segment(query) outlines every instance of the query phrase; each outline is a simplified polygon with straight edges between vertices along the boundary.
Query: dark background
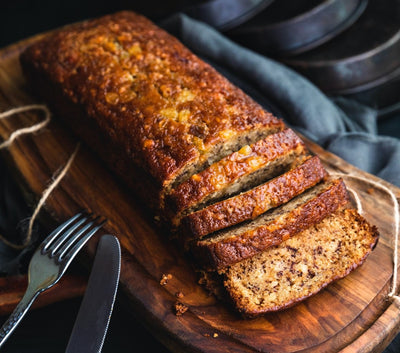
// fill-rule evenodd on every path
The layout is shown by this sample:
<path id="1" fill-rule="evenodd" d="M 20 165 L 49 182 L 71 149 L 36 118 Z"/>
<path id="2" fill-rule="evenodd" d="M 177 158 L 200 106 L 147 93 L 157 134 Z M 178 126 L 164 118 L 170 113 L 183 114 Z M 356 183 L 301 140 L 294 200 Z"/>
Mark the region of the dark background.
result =
<path id="1" fill-rule="evenodd" d="M 184 8 L 190 4 L 195 4 L 196 0 L 191 1 L 179 0 L 147 0 L 143 1 L 133 0 L 122 0 L 100 1 L 83 0 L 79 1 L 75 0 L 64 1 L 44 0 L 19 0 L 3 1 L 0 1 L 0 45 L 1 47 L 32 35 L 38 33 L 59 27 L 66 24 L 122 10 L 130 9 L 139 12 L 156 21 Z"/>
<path id="2" fill-rule="evenodd" d="M 23 0 L 0 1 L 0 48 L 38 33 L 59 27 L 66 24 L 124 9 L 133 9 L 157 21 L 196 2 L 183 0 L 163 1 L 148 0 L 140 1 L 115 0 L 109 1 L 82 1 L 73 0 L 65 1 L 37 0 L 33 1 Z M 5 346 L 3 352 L 64 352 L 81 299 L 74 299 L 62 303 L 51 305 L 43 309 L 31 310 Z M 122 304 L 117 300 L 103 352 L 124 352 L 128 351 L 141 352 L 167 352 L 131 315 L 127 313 Z M 378 121 L 378 129 L 380 134 L 394 136 L 400 138 L 400 120 L 392 115 Z M 0 183 L 4 182 L 6 173 L 5 167 L 0 163 Z M 387 352 L 400 352 L 396 345 L 392 345 Z M 0 323 L 6 319 L 0 318 Z"/>

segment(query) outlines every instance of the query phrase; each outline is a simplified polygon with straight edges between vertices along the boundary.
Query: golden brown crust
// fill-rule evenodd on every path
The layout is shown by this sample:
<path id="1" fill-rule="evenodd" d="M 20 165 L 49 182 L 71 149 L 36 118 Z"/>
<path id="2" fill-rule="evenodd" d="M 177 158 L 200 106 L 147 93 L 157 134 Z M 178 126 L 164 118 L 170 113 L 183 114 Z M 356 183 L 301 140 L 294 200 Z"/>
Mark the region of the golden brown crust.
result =
<path id="1" fill-rule="evenodd" d="M 264 139 L 257 142 L 252 145 L 248 145 L 215 163 L 199 173 L 194 175 L 174 189 L 169 196 L 169 206 L 179 214 L 180 212 L 203 202 L 211 195 L 231 186 L 240 179 L 250 175 L 264 168 L 276 169 L 289 164 L 298 156 L 306 153 L 306 147 L 299 137 L 290 129 L 287 129 L 282 131 L 268 136 Z M 272 163 L 277 163 L 277 166 L 272 167 Z"/>
<path id="2" fill-rule="evenodd" d="M 336 179 L 331 182 L 328 187 L 310 200 L 288 212 L 278 216 L 266 223 L 249 229 L 243 229 L 239 227 L 228 236 L 217 240 L 210 239 L 195 241 L 192 246 L 194 254 L 202 266 L 211 270 L 218 269 L 231 265 L 257 254 L 272 246 L 280 244 L 283 241 L 317 223 L 336 210 L 347 203 L 349 199 L 345 185 L 341 179 Z"/>
<path id="3" fill-rule="evenodd" d="M 182 234 L 188 234 L 195 238 L 200 238 L 211 233 L 240 223 L 247 220 L 253 219 L 272 208 L 277 207 L 287 202 L 307 189 L 315 185 L 328 175 L 318 157 L 314 156 L 306 160 L 302 164 L 279 176 L 246 192 L 211 205 L 201 210 L 191 213 L 182 220 Z"/>
<path id="4" fill-rule="evenodd" d="M 229 82 L 208 65 L 195 56 L 176 39 L 141 16 L 131 12 L 122 12 L 67 27 L 56 32 L 30 47 L 22 54 L 21 59 L 25 72 L 36 71 L 52 83 L 55 89 L 61 89 L 70 103 L 81 106 L 85 111 L 119 148 L 125 152 L 129 160 L 139 165 L 161 185 L 165 186 L 192 164 L 199 163 L 222 142 L 251 130 L 271 126 L 282 127 L 283 123 L 265 111 L 249 97 Z"/>

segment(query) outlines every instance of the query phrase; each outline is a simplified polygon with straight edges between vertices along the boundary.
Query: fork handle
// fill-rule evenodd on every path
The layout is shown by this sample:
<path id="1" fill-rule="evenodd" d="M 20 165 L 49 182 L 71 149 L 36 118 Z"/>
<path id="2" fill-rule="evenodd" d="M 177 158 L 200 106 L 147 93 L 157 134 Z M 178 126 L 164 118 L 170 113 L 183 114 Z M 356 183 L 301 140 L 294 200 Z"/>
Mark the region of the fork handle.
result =
<path id="1" fill-rule="evenodd" d="M 15 329 L 30 307 L 37 296 L 38 296 L 39 292 L 32 292 L 27 290 L 23 297 L 14 310 L 10 316 L 0 329 L 0 349 L 4 343 Z"/>

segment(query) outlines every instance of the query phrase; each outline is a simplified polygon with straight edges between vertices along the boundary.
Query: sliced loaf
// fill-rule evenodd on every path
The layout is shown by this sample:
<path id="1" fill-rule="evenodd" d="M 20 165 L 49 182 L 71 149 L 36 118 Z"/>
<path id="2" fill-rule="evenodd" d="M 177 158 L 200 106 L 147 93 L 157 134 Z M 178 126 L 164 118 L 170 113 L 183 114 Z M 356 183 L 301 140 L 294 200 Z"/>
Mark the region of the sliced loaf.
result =
<path id="1" fill-rule="evenodd" d="M 247 145 L 236 152 L 220 160 L 201 172 L 194 175 L 171 191 L 168 200 L 168 205 L 176 214 L 174 222 L 176 224 L 183 215 L 194 211 L 204 206 L 208 203 L 221 199 L 253 187 L 270 178 L 277 176 L 287 169 L 290 164 L 298 157 L 306 153 L 306 147 L 299 137 L 290 129 L 286 129 L 282 131 L 269 136 L 251 145 Z"/>
<path id="2" fill-rule="evenodd" d="M 172 206 L 172 224 L 179 224 L 180 218 L 214 203 L 251 189 L 289 170 L 296 159 L 308 153 L 301 139 L 281 121 L 266 111 L 257 103 L 182 45 L 179 41 L 140 15 L 130 12 L 121 12 L 72 25 L 52 32 L 34 43 L 21 54 L 20 59 L 23 71 L 34 92 L 47 101 L 57 113 L 86 143 L 144 199 L 145 203 L 169 219 L 169 207 L 165 207 L 164 196 L 168 195 L 168 206 Z M 219 268 L 256 254 L 318 221 L 336 209 L 347 198 L 342 183 L 319 185 L 284 206 L 268 211 L 254 220 L 221 232 L 194 244 L 199 256 L 206 260 L 206 265 Z M 268 209 L 267 202 L 252 208 L 252 218 Z M 273 200 L 271 206 L 277 206 Z"/>
<path id="3" fill-rule="evenodd" d="M 224 279 L 224 287 L 237 309 L 246 316 L 256 316 L 271 311 L 275 311 L 289 307 L 302 300 L 316 293 L 333 281 L 344 277 L 361 264 L 377 243 L 378 235 L 376 227 L 371 225 L 353 209 L 342 209 L 327 217 L 319 223 L 307 229 L 277 246 L 272 247 L 257 255 L 220 271 Z"/>
<path id="4" fill-rule="evenodd" d="M 188 215 L 182 220 L 181 225 L 180 233 L 199 238 L 222 229 L 253 219 L 273 208 L 282 205 L 301 193 L 320 182 L 327 174 L 320 160 L 317 156 L 306 158 L 301 158 L 302 162 L 295 162 L 294 167 L 287 172 L 248 191 L 208 206 L 198 211 L 192 213 Z"/>
<path id="5" fill-rule="evenodd" d="M 271 246 L 278 245 L 283 241 L 318 222 L 348 202 L 348 196 L 346 188 L 341 179 L 331 179 L 308 190 L 284 205 L 269 211 L 252 221 L 232 228 L 225 229 L 201 240 L 193 241 L 191 245 L 192 252 L 202 266 L 209 269 L 219 269 L 233 264 L 255 255 Z"/>

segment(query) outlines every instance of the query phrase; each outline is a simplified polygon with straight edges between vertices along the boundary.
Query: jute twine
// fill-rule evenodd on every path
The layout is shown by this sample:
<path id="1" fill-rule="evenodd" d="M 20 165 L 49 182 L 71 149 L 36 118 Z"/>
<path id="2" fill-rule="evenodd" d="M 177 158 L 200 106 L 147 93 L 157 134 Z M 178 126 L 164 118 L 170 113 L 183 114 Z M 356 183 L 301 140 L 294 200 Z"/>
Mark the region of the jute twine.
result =
<path id="1" fill-rule="evenodd" d="M 393 225 L 394 230 L 393 259 L 393 271 L 392 284 L 390 292 L 388 293 L 388 297 L 394 300 L 399 307 L 400 305 L 400 296 L 397 295 L 398 289 L 398 254 L 399 236 L 400 222 L 399 203 L 394 192 L 384 185 L 382 183 L 371 180 L 361 176 L 351 174 L 335 173 L 330 173 L 333 175 L 357 180 L 362 181 L 371 185 L 383 191 L 389 195 L 393 204 L 393 210 L 392 214 L 394 222 Z M 363 210 L 361 201 L 358 194 L 351 188 L 347 187 L 348 189 L 353 195 L 355 199 L 359 213 L 363 215 Z"/>
<path id="2" fill-rule="evenodd" d="M 29 222 L 26 238 L 22 244 L 16 244 L 11 242 L 0 234 L 0 239 L 7 245 L 18 250 L 23 249 L 29 245 L 31 241 L 34 223 L 40 211 L 47 199 L 63 178 L 67 173 L 71 166 L 79 149 L 79 144 L 78 144 L 66 163 L 64 167 L 55 172 L 49 185 L 43 192 L 39 201 L 34 210 Z M 29 127 L 19 129 L 13 132 L 9 137 L 9 138 L 0 144 L 0 149 L 8 148 L 13 142 L 16 139 L 22 135 L 34 133 L 43 128 L 50 122 L 51 114 L 47 106 L 35 104 L 33 105 L 28 105 L 14 108 L 4 112 L 0 113 L 0 120 L 11 116 L 20 113 L 33 110 L 39 110 L 45 113 L 45 119 L 42 121 Z"/>
<path id="3" fill-rule="evenodd" d="M 34 104 L 35 105 L 28 105 L 14 108 L 4 112 L 0 113 L 0 120 L 4 119 L 13 115 L 24 112 L 34 110 L 42 110 L 45 114 L 45 119 L 41 122 L 29 127 L 19 129 L 15 131 L 11 134 L 9 138 L 0 144 L 0 149 L 7 148 L 13 143 L 15 139 L 22 135 L 27 134 L 33 133 L 41 129 L 47 125 L 50 121 L 51 114 L 47 106 Z"/>

